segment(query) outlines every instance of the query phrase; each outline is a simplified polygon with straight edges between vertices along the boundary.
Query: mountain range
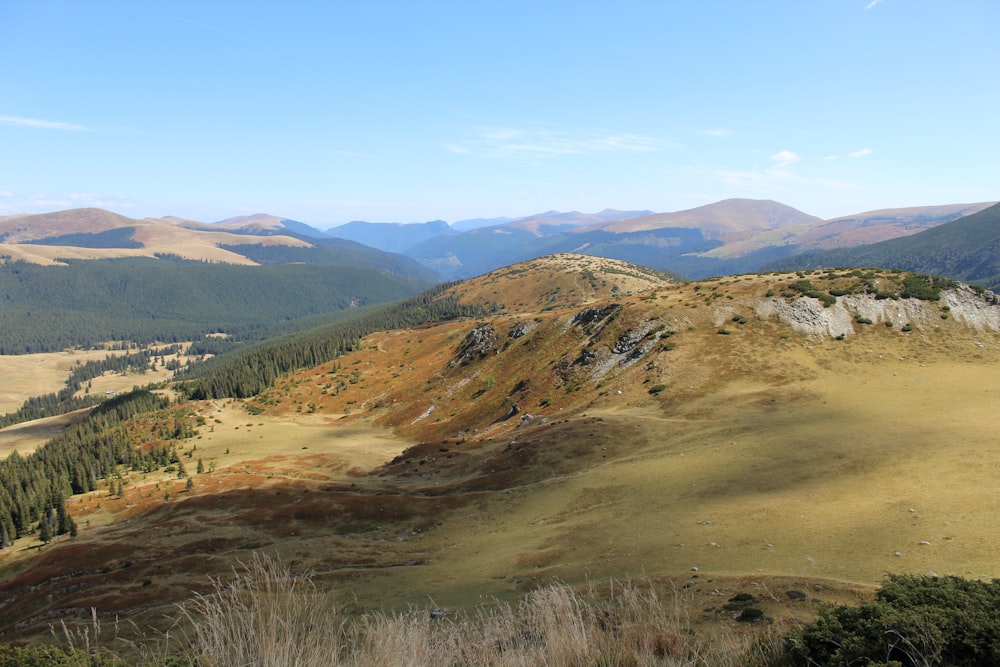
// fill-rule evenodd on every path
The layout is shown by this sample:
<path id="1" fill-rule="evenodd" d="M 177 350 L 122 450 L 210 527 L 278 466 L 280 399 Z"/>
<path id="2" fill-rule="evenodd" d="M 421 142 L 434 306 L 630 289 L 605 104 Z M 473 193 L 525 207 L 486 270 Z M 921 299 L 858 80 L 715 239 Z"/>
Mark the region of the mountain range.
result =
<path id="1" fill-rule="evenodd" d="M 209 224 L 175 217 L 135 219 L 95 208 L 0 218 L 0 257 L 49 264 L 65 259 L 172 256 L 194 260 L 232 264 L 327 263 L 372 267 L 419 280 L 449 280 L 466 278 L 543 255 L 572 252 L 623 260 L 694 279 L 760 270 L 784 259 L 783 267 L 796 265 L 792 257 L 808 255 L 811 261 L 829 261 L 818 252 L 834 249 L 854 248 L 920 234 L 944 226 L 938 235 L 950 236 L 949 223 L 992 207 L 994 202 L 885 209 L 824 220 L 778 202 L 766 200 L 730 199 L 687 210 L 663 213 L 606 209 L 595 214 L 549 211 L 522 218 L 478 219 L 449 224 L 440 220 L 411 224 L 356 221 L 324 230 L 296 220 L 267 214 L 240 216 Z M 919 252 L 932 254 L 941 244 L 934 239 Z M 932 270 L 938 263 L 931 258 L 919 266 Z"/>

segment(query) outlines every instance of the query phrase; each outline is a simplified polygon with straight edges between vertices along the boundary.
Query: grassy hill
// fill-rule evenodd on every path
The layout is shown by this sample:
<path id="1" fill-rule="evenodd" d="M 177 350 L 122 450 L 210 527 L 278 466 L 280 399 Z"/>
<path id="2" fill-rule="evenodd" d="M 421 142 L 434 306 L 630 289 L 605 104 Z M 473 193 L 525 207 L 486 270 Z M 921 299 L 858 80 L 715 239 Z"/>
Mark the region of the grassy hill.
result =
<path id="1" fill-rule="evenodd" d="M 833 250 L 820 253 L 811 253 L 775 262 L 772 268 L 816 268 L 822 266 L 874 266 L 937 274 L 983 286 L 989 289 L 1000 289 L 1000 203 L 959 219 L 910 236 L 853 248 Z"/>
<path id="2" fill-rule="evenodd" d="M 9 637 L 48 634 L 48 623 L 100 614 L 157 625 L 192 591 L 211 591 L 209 575 L 229 581 L 233 565 L 258 553 L 272 554 L 353 609 L 464 608 L 490 597 L 511 599 L 556 579 L 575 585 L 645 575 L 665 591 L 673 591 L 694 623 L 722 629 L 734 621 L 724 603 L 739 592 L 754 594 L 768 615 L 783 623 L 812 616 L 816 601 L 855 600 L 890 571 L 1000 577 L 996 561 L 995 427 L 990 418 L 1000 383 L 1000 308 L 994 295 L 889 270 L 779 273 L 680 283 L 639 268 L 589 257 L 555 256 L 504 269 L 444 290 L 441 297 L 500 306 L 489 315 L 371 333 L 340 358 L 284 376 L 257 396 L 243 401 L 216 399 L 176 405 L 129 425 L 136 442 L 160 444 L 166 427 L 187 419 L 193 435 L 172 443 L 193 484 L 189 490 L 175 467 L 123 473 L 122 484 L 73 498 L 68 506 L 81 532 L 34 552 L 29 541 L 0 552 L 1 593 L 18 604 L 0 607 L 0 625 Z M 900 296 L 920 283 L 924 299 Z"/>

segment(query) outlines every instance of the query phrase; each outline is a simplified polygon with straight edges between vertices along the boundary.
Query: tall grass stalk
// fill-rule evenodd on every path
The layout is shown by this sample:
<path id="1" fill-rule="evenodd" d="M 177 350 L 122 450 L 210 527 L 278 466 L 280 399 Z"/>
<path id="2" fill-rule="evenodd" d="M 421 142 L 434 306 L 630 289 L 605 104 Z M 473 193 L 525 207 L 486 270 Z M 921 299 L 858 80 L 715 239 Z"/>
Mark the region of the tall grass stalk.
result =
<path id="1" fill-rule="evenodd" d="M 228 585 L 216 580 L 213 593 L 196 596 L 183 610 L 195 631 L 189 659 L 204 667 L 282 666 L 409 667 L 427 666 L 474 667 L 582 667 L 586 666 L 677 667 L 763 666 L 772 663 L 781 650 L 777 632 L 719 632 L 709 638 L 694 633 L 683 616 L 676 592 L 674 605 L 665 605 L 649 582 L 614 583 L 601 595 L 594 586 L 582 593 L 564 584 L 554 584 L 531 592 L 517 603 L 493 602 L 475 610 L 434 620 L 427 612 L 344 614 L 306 577 L 294 577 L 277 560 L 256 556 Z"/>
<path id="2" fill-rule="evenodd" d="M 256 554 L 229 583 L 213 580 L 214 592 L 197 596 L 182 609 L 193 627 L 194 649 L 199 657 L 199 663 L 208 667 L 240 667 L 253 665 L 263 667 L 327 667 L 337 664 L 344 647 L 344 616 L 333 606 L 330 596 L 320 593 L 309 578 L 292 576 L 280 561 Z"/>

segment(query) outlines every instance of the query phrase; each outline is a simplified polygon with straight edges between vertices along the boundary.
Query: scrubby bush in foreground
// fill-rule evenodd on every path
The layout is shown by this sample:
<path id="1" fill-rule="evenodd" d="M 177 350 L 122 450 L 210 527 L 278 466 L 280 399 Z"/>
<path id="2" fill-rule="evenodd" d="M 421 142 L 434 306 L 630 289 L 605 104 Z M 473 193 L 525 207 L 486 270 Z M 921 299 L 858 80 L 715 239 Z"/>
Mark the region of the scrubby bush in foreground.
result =
<path id="1" fill-rule="evenodd" d="M 857 606 L 833 606 L 822 609 L 818 617 L 789 640 L 790 658 L 795 666 L 818 667 L 851 665 L 917 667 L 936 665 L 960 667 L 987 667 L 1000 665 L 1000 581 L 982 582 L 953 577 L 895 575 L 888 578 L 877 593 L 874 601 Z"/>

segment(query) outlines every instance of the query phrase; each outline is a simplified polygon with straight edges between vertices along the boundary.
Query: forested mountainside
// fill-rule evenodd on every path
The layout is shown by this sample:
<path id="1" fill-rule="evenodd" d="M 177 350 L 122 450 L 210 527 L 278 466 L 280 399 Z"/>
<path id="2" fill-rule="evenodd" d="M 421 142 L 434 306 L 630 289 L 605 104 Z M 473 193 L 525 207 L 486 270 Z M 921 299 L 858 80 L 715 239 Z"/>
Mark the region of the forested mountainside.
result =
<path id="1" fill-rule="evenodd" d="M 433 282 L 395 275 L 370 268 L 345 267 L 322 264 L 276 264 L 264 266 L 244 266 L 175 260 L 137 258 L 68 261 L 65 266 L 46 266 L 21 262 L 0 263 L 0 354 L 13 354 L 59 350 L 75 346 L 91 347 L 112 340 L 125 340 L 138 344 L 195 340 L 209 333 L 224 332 L 238 339 L 258 340 L 284 332 L 306 329 L 336 317 L 338 312 L 362 306 L 399 300 L 425 290 Z"/>

